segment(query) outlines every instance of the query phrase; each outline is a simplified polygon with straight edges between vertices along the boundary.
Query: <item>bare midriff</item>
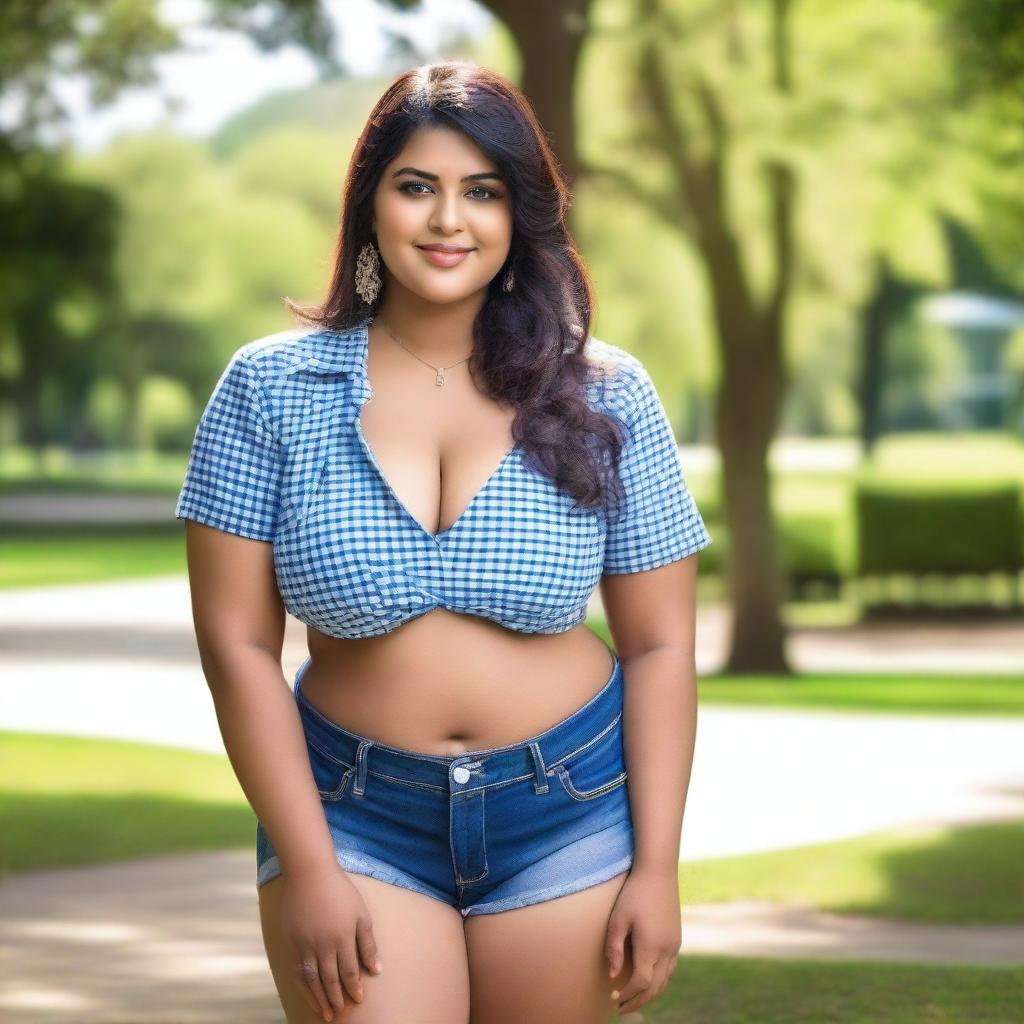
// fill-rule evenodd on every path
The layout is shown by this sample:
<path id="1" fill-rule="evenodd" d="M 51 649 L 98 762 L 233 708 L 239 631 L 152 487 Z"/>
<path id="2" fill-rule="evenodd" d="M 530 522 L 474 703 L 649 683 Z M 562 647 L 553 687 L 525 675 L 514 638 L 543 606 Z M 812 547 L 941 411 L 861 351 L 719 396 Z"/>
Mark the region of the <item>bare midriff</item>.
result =
<path id="1" fill-rule="evenodd" d="M 607 645 L 583 623 L 560 634 L 519 634 L 483 618 L 438 608 L 407 622 L 388 635 L 349 641 L 327 636 L 307 626 L 310 661 L 300 682 L 303 695 L 324 715 L 344 728 L 392 746 L 435 755 L 450 755 L 520 742 L 558 723 L 593 697 L 609 680 L 615 662 Z"/>
<path id="2" fill-rule="evenodd" d="M 328 718 L 347 729 L 389 745 L 423 753 L 449 755 L 515 743 L 542 732 L 588 702 L 609 680 L 615 662 L 607 645 L 583 623 L 560 634 L 519 633 L 481 616 L 458 613 L 439 606 L 378 637 L 342 639 L 306 627 L 311 660 L 300 682 L 303 695 Z M 514 410 L 486 398 L 472 380 L 465 362 L 449 371 L 443 388 L 436 387 L 431 372 L 413 360 L 373 325 L 370 330 L 368 368 L 373 395 L 360 412 L 360 426 L 383 474 L 381 482 L 406 510 L 410 527 L 434 534 L 451 529 L 515 441 L 511 432 Z"/>

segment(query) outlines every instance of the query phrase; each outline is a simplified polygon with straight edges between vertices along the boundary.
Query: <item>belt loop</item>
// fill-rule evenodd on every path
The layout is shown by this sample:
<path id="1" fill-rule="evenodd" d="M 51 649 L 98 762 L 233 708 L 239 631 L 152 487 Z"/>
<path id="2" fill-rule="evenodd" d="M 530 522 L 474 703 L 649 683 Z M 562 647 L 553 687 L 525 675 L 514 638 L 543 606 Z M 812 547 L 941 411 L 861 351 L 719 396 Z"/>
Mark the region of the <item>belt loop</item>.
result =
<path id="1" fill-rule="evenodd" d="M 548 792 L 549 788 L 548 782 L 545 773 L 545 766 L 542 754 L 538 743 L 535 741 L 528 744 L 533 757 L 535 769 L 535 782 L 534 786 L 536 794 L 540 795 Z"/>
<path id="2" fill-rule="evenodd" d="M 364 795 L 366 782 L 367 768 L 367 759 L 366 754 L 369 748 L 376 741 L 364 738 L 360 740 L 357 750 L 355 772 L 355 779 L 353 787 L 353 795 L 359 797 Z"/>

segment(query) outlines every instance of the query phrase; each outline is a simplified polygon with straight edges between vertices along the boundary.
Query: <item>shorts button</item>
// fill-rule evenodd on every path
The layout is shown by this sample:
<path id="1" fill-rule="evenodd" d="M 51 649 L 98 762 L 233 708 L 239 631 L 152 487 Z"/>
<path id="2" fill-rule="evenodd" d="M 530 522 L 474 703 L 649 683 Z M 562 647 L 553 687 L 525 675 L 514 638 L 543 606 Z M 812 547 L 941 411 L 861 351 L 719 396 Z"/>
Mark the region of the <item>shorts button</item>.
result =
<path id="1" fill-rule="evenodd" d="M 471 773 L 467 768 L 458 765 L 453 771 L 453 777 L 456 782 L 461 784 L 466 782 L 470 779 Z"/>

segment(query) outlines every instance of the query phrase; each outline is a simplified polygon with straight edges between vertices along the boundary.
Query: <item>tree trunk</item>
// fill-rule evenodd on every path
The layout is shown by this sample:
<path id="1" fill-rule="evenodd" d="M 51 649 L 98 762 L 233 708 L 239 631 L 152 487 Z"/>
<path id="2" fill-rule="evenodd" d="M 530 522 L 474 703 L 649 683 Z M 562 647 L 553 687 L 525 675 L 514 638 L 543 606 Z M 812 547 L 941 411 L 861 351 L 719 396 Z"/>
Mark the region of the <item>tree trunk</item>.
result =
<path id="1" fill-rule="evenodd" d="M 726 576 L 732 611 L 732 629 L 724 671 L 736 674 L 764 672 L 789 673 L 785 650 L 785 628 L 780 614 L 785 598 L 783 577 L 770 501 L 770 478 L 768 454 L 784 390 L 779 362 L 765 355 L 768 347 L 753 347 L 734 355 L 745 365 L 723 370 L 723 381 L 716 402 L 716 431 L 721 455 L 723 500 L 730 545 Z"/>
<path id="2" fill-rule="evenodd" d="M 484 5 L 507 27 L 516 40 L 522 59 L 522 77 L 520 88 L 529 99 L 569 181 L 574 182 L 579 174 L 574 105 L 576 76 L 580 52 L 589 20 L 590 0 L 565 0 L 555 3 L 544 0 L 489 0 Z"/>

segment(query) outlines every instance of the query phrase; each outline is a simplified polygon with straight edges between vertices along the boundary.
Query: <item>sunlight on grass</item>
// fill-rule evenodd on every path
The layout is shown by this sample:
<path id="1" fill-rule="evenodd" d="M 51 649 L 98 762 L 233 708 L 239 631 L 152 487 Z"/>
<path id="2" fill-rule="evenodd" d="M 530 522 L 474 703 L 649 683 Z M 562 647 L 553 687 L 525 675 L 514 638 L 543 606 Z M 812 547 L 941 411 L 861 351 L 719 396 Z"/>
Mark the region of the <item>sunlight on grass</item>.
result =
<path id="1" fill-rule="evenodd" d="M 908 433 L 883 437 L 877 445 L 872 460 L 863 467 L 877 480 L 891 479 L 898 484 L 920 480 L 932 482 L 1002 478 L 1024 481 L 1024 440 L 1002 432 L 977 431 L 956 434 Z"/>
<path id="2" fill-rule="evenodd" d="M 1024 987 L 1024 967 L 982 967 L 874 962 L 834 962 L 823 960 L 728 957 L 687 954 L 685 910 L 683 922 L 683 952 L 669 986 L 661 996 L 645 1005 L 636 1017 L 623 1018 L 623 1024 L 762 1024 L 966 1024 L 1006 1024 L 1020 1020 L 1020 994 Z"/>
<path id="3" fill-rule="evenodd" d="M 1024 860 L 1024 822 L 1012 821 L 978 825 L 892 828 L 862 837 L 774 851 L 681 863 L 680 888 L 683 903 L 719 902 L 741 898 L 811 906 L 828 911 L 938 923 L 1024 923 L 1024 877 L 1019 869 Z"/>
<path id="4" fill-rule="evenodd" d="M 944 674 L 940 675 L 858 674 L 819 674 L 789 676 L 753 675 L 740 677 L 705 675 L 698 678 L 700 704 L 733 704 L 749 706 L 866 710 L 894 713 L 962 714 L 1024 714 L 1024 675 Z"/>
<path id="5" fill-rule="evenodd" d="M 249 845 L 254 840 L 256 820 L 225 756 L 120 741 L 6 732 L 0 734 L 0 820 L 4 821 L 0 868 L 7 871 L 96 863 L 131 857 Z"/>
<path id="6" fill-rule="evenodd" d="M 55 585 L 146 577 L 186 571 L 185 546 L 182 531 L 165 532 L 132 536 L 101 535 L 42 538 L 22 538 L 0 542 L 0 588 Z"/>

